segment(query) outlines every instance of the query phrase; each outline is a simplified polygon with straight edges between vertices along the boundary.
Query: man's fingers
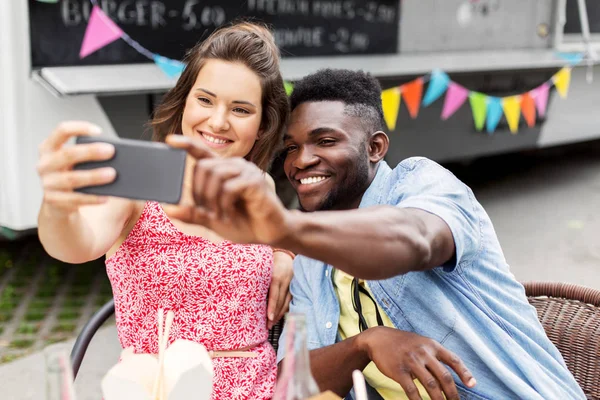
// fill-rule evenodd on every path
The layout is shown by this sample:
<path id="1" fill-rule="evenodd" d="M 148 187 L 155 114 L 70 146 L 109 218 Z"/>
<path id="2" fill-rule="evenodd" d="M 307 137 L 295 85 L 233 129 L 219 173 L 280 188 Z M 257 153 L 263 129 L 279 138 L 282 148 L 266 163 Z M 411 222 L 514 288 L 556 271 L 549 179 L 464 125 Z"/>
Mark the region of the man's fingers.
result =
<path id="1" fill-rule="evenodd" d="M 245 174 L 238 175 L 238 177 L 231 179 L 224 183 L 220 198 L 221 208 L 225 214 L 231 217 L 235 215 L 239 210 L 236 209 L 237 203 L 242 197 L 244 191 L 250 183 Z"/>
<path id="2" fill-rule="evenodd" d="M 402 373 L 396 380 L 401 386 L 405 392 L 409 400 L 422 400 L 422 398 L 417 387 L 414 382 L 409 373 Z"/>
<path id="3" fill-rule="evenodd" d="M 174 134 L 166 136 L 166 143 L 175 148 L 183 149 L 187 151 L 191 156 L 197 159 L 214 158 L 218 156 L 215 153 L 203 144 L 199 138 L 193 138 L 178 134 Z"/>
<path id="4" fill-rule="evenodd" d="M 445 348 L 440 346 L 438 350 L 437 357 L 438 359 L 453 369 L 461 380 L 467 387 L 471 388 L 476 385 L 476 381 L 469 369 L 465 366 L 461 359 L 455 354 Z"/>
<path id="5" fill-rule="evenodd" d="M 86 170 L 68 171 L 49 174 L 43 177 L 42 184 L 45 191 L 71 191 L 78 188 L 90 186 L 96 186 L 110 183 L 116 178 L 116 171 L 112 168 L 98 168 L 100 169 Z"/>
<path id="6" fill-rule="evenodd" d="M 444 400 L 440 384 L 438 381 L 422 363 L 420 360 L 411 366 L 411 371 L 414 376 L 422 385 L 428 393 L 431 399 L 432 400 Z"/>
<path id="7" fill-rule="evenodd" d="M 197 162 L 194 168 L 194 171 L 192 179 L 192 191 L 194 202 L 197 206 L 205 207 L 206 205 L 204 189 L 206 183 L 212 173 L 212 170 L 207 168 L 203 168 L 201 163 Z"/>
<path id="8" fill-rule="evenodd" d="M 43 154 L 54 151 L 60 148 L 73 136 L 96 136 L 101 133 L 101 129 L 96 125 L 83 121 L 67 121 L 58 125 L 49 137 L 40 144 L 39 149 L 40 154 Z"/>
<path id="9" fill-rule="evenodd" d="M 431 358 L 427 363 L 427 367 L 432 375 L 441 386 L 443 392 L 447 400 L 459 400 L 459 396 L 457 388 L 452 376 L 450 372 L 447 367 L 434 357 L 432 355 Z"/>
<path id="10" fill-rule="evenodd" d="M 198 162 L 199 167 L 211 172 L 207 173 L 206 180 L 202 188 L 198 188 L 202 193 L 202 197 L 205 204 L 208 209 L 216 214 L 216 218 L 220 218 L 223 214 L 225 210 L 222 209 L 220 200 L 225 182 L 240 175 L 240 169 L 234 163 L 224 164 L 221 159 L 211 159 Z"/>

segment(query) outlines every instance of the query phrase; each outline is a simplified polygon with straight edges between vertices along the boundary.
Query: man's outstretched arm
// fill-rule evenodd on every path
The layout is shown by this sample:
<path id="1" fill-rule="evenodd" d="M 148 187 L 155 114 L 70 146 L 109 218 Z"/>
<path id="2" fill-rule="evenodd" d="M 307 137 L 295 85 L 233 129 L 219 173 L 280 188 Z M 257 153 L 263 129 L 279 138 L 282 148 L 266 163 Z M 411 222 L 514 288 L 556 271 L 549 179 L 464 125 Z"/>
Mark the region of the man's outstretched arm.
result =
<path id="1" fill-rule="evenodd" d="M 182 220 L 207 226 L 229 240 L 245 243 L 259 243 L 286 248 L 298 254 L 323 261 L 358 278 L 369 279 L 383 279 L 413 271 L 430 269 L 444 264 L 452 258 L 455 251 L 455 245 L 451 230 L 444 220 L 436 215 L 419 209 L 420 203 L 414 202 L 416 208 L 404 208 L 392 206 L 381 206 L 355 210 L 306 213 L 287 210 L 266 183 L 263 172 L 255 165 L 243 159 L 229 158 L 217 158 L 198 141 L 179 135 L 172 135 L 166 139 L 169 144 L 186 149 L 190 155 L 198 159 L 194 173 L 193 184 L 194 204 L 165 209 L 174 217 Z M 433 188 L 443 185 L 445 176 L 429 184 Z M 437 201 L 445 195 L 435 195 Z"/>
<path id="2" fill-rule="evenodd" d="M 442 265 L 452 258 L 455 246 L 451 231 L 441 218 L 422 210 L 389 206 L 379 206 L 369 208 L 346 211 L 304 213 L 289 211 L 286 226 L 286 234 L 280 240 L 278 245 L 311 258 L 323 261 L 355 277 L 372 280 L 383 279 L 413 271 L 430 269 Z"/>

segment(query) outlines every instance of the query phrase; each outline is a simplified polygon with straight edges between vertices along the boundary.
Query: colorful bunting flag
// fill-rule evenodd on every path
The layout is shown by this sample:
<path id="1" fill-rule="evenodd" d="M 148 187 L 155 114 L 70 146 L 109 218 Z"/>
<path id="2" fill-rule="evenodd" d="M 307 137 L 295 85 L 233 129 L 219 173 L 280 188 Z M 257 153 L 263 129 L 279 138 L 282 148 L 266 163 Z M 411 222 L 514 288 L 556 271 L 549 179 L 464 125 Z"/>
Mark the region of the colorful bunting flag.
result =
<path id="1" fill-rule="evenodd" d="M 477 92 L 471 92 L 469 95 L 469 99 L 472 110 L 473 118 L 475 126 L 477 131 L 481 131 L 485 123 L 487 111 L 487 95 Z"/>
<path id="2" fill-rule="evenodd" d="M 447 120 L 451 116 L 459 109 L 466 100 L 468 96 L 469 92 L 466 88 L 454 82 L 450 82 L 446 95 L 441 117 L 443 120 Z"/>
<path id="3" fill-rule="evenodd" d="M 80 51 L 80 58 L 84 58 L 90 54 L 120 38 L 123 36 L 123 32 L 96 4 L 92 10 L 84 36 L 83 42 Z"/>
<path id="4" fill-rule="evenodd" d="M 511 96 L 503 98 L 502 105 L 510 130 L 512 134 L 517 134 L 518 128 L 520 117 L 520 113 L 521 105 L 520 96 Z"/>
<path id="5" fill-rule="evenodd" d="M 555 53 L 557 57 L 561 58 L 567 61 L 572 65 L 574 65 L 578 64 L 583 61 L 584 57 L 584 53 L 572 53 L 562 52 L 558 52 L 556 53 Z"/>
<path id="6" fill-rule="evenodd" d="M 477 92 L 472 92 L 451 80 L 445 72 L 437 69 L 430 73 L 426 92 L 423 97 L 423 88 L 426 77 L 420 77 L 399 87 L 390 88 L 382 92 L 382 105 L 386 124 L 390 130 L 395 130 L 401 100 L 403 96 L 409 113 L 413 119 L 418 116 L 421 104 L 426 108 L 446 93 L 441 116 L 442 120 L 448 120 L 464 103 L 469 98 L 475 126 L 478 131 L 482 130 L 485 123 L 487 132 L 493 133 L 504 113 L 512 134 L 517 133 L 521 112 L 529 128 L 535 125 L 536 114 L 543 118 L 546 112 L 550 89 L 553 84 L 562 98 L 566 98 L 570 86 L 572 66 L 583 61 L 583 53 L 557 53 L 556 56 L 565 60 L 572 65 L 563 68 L 554 75 L 551 80 L 524 94 L 502 98 L 490 96 Z M 177 78 L 186 67 L 182 62 L 164 57 L 149 51 L 123 32 L 102 10 L 93 0 L 93 6 L 80 50 L 80 58 L 83 58 L 118 39 L 122 39 L 137 51 L 153 61 L 169 78 Z M 292 82 L 284 82 L 286 94 L 290 96 L 294 88 Z M 35 0 L 46 3 L 58 3 L 58 0 Z"/>
<path id="7" fill-rule="evenodd" d="M 418 116 L 419 109 L 420 107 L 423 89 L 423 77 L 416 79 L 401 86 L 401 90 L 402 96 L 409 112 L 410 116 L 414 119 Z"/>
<path id="8" fill-rule="evenodd" d="M 174 78 L 179 77 L 185 68 L 185 64 L 179 61 L 171 59 L 155 54 L 154 56 L 154 60 L 157 66 L 170 78 Z"/>
<path id="9" fill-rule="evenodd" d="M 294 87 L 292 83 L 288 82 L 284 82 L 284 87 L 287 95 L 290 96 L 293 91 L 293 87 Z"/>
<path id="10" fill-rule="evenodd" d="M 394 130 L 396 126 L 396 122 L 401 100 L 401 90 L 397 87 L 395 87 L 382 91 L 382 105 L 384 116 L 385 121 L 387 125 L 389 130 Z"/>
<path id="11" fill-rule="evenodd" d="M 500 98 L 496 97 L 488 96 L 487 101 L 487 114 L 486 129 L 489 134 L 494 132 L 503 114 L 502 101 Z"/>
<path id="12" fill-rule="evenodd" d="M 530 92 L 535 102 L 538 115 L 542 118 L 545 117 L 549 95 L 550 86 L 546 81 L 545 83 L 531 91 Z"/>
<path id="13" fill-rule="evenodd" d="M 444 72 L 440 70 L 434 70 L 431 75 L 426 93 L 423 99 L 423 106 L 427 107 L 444 94 L 449 84 L 450 80 L 449 76 Z"/>
<path id="14" fill-rule="evenodd" d="M 570 83 L 571 75 L 571 68 L 565 67 L 558 72 L 553 76 L 553 81 L 556 88 L 559 94 L 562 98 L 566 98 L 567 96 Z"/>
<path id="15" fill-rule="evenodd" d="M 535 105 L 535 101 L 532 97 L 528 91 L 527 93 L 523 94 L 521 98 L 521 111 L 524 118 L 529 128 L 535 125 L 536 116 Z"/>

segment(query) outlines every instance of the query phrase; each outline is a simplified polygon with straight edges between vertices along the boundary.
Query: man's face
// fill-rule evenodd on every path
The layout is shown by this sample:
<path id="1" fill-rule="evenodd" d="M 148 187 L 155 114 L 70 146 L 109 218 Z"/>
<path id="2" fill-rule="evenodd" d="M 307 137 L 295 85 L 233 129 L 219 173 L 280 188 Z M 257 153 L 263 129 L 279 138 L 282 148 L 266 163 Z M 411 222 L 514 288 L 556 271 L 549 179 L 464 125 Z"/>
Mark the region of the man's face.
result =
<path id="1" fill-rule="evenodd" d="M 344 103 L 336 101 L 305 102 L 294 109 L 285 139 L 286 156 L 283 169 L 297 193 L 301 207 L 304 211 L 335 210 L 357 208 L 364 193 L 372 179 L 374 172 L 369 159 L 367 135 L 362 128 L 361 119 L 344 114 Z"/>

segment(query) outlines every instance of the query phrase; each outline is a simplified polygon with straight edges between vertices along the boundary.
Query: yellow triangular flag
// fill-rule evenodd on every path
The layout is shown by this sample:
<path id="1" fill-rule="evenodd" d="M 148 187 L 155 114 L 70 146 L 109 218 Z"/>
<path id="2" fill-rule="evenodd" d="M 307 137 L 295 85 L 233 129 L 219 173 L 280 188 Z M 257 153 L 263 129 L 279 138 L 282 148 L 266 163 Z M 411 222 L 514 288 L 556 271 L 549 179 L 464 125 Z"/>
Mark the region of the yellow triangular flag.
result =
<path id="1" fill-rule="evenodd" d="M 559 94 L 562 98 L 566 98 L 570 84 L 571 76 L 571 68 L 567 67 L 564 67 L 553 76 L 553 81 L 556 88 Z"/>
<path id="2" fill-rule="evenodd" d="M 401 92 L 398 87 L 394 87 L 383 91 L 381 96 L 382 100 L 382 105 L 384 116 L 385 121 L 388 127 L 388 129 L 393 130 L 395 129 L 398 114 L 401 101 Z"/>
<path id="3" fill-rule="evenodd" d="M 512 134 L 516 134 L 518 130 L 519 121 L 520 117 L 521 105 L 521 101 L 520 96 L 510 96 L 502 99 L 502 105 L 510 130 Z"/>

